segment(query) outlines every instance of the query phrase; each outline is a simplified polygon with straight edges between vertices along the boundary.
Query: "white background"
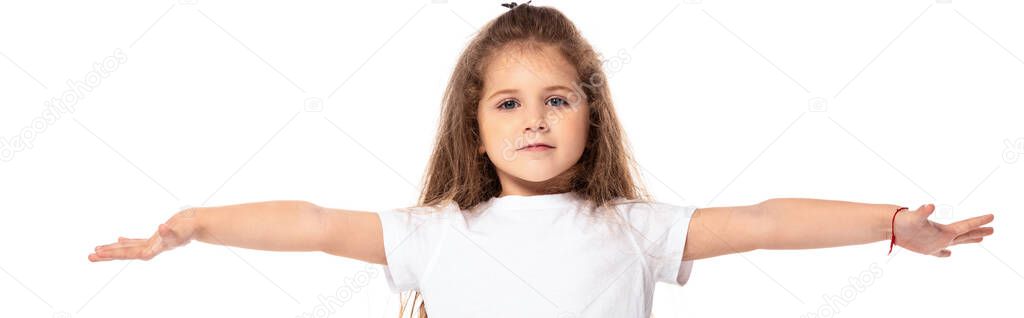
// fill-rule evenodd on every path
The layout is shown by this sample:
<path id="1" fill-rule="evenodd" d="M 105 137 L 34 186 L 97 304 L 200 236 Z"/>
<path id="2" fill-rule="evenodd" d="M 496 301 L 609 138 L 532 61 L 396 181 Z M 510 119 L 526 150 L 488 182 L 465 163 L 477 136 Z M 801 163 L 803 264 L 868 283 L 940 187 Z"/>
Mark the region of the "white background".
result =
<path id="1" fill-rule="evenodd" d="M 396 317 L 398 295 L 390 293 L 379 268 L 320 253 L 265 252 L 196 243 L 149 261 L 90 263 L 85 257 L 96 246 L 123 236 L 148 237 L 159 223 L 184 206 L 211 206 L 282 199 L 306 200 L 325 206 L 372 211 L 414 204 L 435 133 L 442 93 L 456 58 L 476 29 L 505 10 L 496 1 L 298 3 L 201 0 L 197 2 L 77 1 L 0 3 L 0 137 L 11 139 L 29 127 L 32 145 L 0 164 L 0 316 L 51 317 L 301 316 L 321 306 L 318 298 L 349 287 L 358 289 L 332 317 Z M 994 211 L 996 232 L 981 244 L 953 247 L 952 258 L 942 259 L 900 251 L 887 258 L 888 242 L 818 250 L 760 251 L 699 260 L 686 287 L 658 286 L 654 307 L 656 317 L 770 316 L 797 317 L 818 312 L 846 317 L 903 316 L 1021 316 L 1019 301 L 1024 292 L 1020 202 L 1024 172 L 1024 25 L 1022 4 L 1011 1 L 863 1 L 825 4 L 819 1 L 766 1 L 732 2 L 707 0 L 639 3 L 539 1 L 562 10 L 605 57 L 622 56 L 608 71 L 618 112 L 656 200 L 700 206 L 752 204 L 772 197 L 807 197 L 905 205 L 938 204 L 933 220 L 945 223 Z M 58 119 L 33 129 L 50 99 L 63 97 L 69 80 L 82 81 L 94 66 L 119 49 L 128 59 Z M 825 300 L 850 290 L 850 280 L 875 267 L 882 272 L 844 304 Z"/>

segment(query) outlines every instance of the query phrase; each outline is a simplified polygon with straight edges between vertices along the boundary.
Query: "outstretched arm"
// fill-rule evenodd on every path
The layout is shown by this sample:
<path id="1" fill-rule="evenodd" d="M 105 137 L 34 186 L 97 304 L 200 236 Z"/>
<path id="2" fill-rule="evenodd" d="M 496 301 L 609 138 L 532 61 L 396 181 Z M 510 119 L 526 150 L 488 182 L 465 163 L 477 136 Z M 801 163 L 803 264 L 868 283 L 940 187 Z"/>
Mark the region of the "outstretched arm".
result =
<path id="1" fill-rule="evenodd" d="M 157 231 L 149 239 L 133 239 L 120 237 L 117 242 L 97 247 L 89 257 L 91 261 L 104 261 L 120 259 L 137 259 L 148 260 L 162 252 L 187 244 L 193 240 L 214 244 L 273 251 L 321 251 L 331 254 L 384 265 L 384 252 L 380 222 L 376 213 L 323 208 L 305 201 L 268 201 L 216 207 L 191 208 L 177 213 L 158 227 Z"/>
<path id="2" fill-rule="evenodd" d="M 751 206 L 724 207 L 697 209 L 691 219 L 683 259 L 688 260 L 704 258 L 759 249 L 810 249 L 870 243 L 891 238 L 895 227 L 897 245 L 918 253 L 944 257 L 951 255 L 947 247 L 958 244 L 980 242 L 982 238 L 993 233 L 993 227 L 980 227 L 994 220 L 992 213 L 949 224 L 941 224 L 930 221 L 928 217 L 934 212 L 934 205 L 928 204 L 911 211 L 903 211 L 897 214 L 894 226 L 891 222 L 893 214 L 899 206 L 813 199 L 782 198 L 768 200 Z"/>

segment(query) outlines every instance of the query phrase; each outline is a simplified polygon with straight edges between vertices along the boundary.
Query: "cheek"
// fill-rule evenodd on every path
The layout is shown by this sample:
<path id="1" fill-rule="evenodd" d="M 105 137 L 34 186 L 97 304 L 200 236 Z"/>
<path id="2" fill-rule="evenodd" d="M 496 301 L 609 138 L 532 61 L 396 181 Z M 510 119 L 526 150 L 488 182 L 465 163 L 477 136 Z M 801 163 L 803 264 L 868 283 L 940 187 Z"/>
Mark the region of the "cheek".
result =
<path id="1" fill-rule="evenodd" d="M 564 115 L 561 124 L 557 126 L 561 128 L 560 135 L 568 137 L 566 141 L 571 143 L 576 148 L 582 149 L 584 146 L 588 137 L 589 123 L 589 109 L 585 107 L 581 107 L 571 111 L 563 112 Z"/>
<path id="2" fill-rule="evenodd" d="M 497 147 L 502 147 L 502 141 L 509 134 L 507 124 L 504 124 L 499 120 L 492 118 L 487 118 L 482 116 L 478 118 L 478 127 L 481 141 L 486 149 L 493 150 Z"/>

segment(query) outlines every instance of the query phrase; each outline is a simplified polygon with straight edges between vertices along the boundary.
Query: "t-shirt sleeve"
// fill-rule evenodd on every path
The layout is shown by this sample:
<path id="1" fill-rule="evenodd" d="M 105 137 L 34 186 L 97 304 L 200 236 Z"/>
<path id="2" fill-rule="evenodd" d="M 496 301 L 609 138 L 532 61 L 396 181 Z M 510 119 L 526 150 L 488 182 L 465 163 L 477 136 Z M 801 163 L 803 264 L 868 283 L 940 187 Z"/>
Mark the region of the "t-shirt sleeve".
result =
<path id="1" fill-rule="evenodd" d="M 381 222 L 385 252 L 387 263 L 383 268 L 389 286 L 392 292 L 399 292 L 413 290 L 419 290 L 420 284 L 433 261 L 446 229 L 450 228 L 447 223 L 452 216 L 459 211 L 457 205 L 452 203 L 438 207 L 422 206 L 407 208 L 390 209 L 377 212 Z"/>
<path id="2" fill-rule="evenodd" d="M 682 257 L 691 218 L 697 208 L 693 206 L 683 206 L 653 202 L 651 203 L 640 203 L 631 205 L 623 211 L 623 216 L 632 227 L 634 232 L 634 237 L 645 258 L 649 270 L 656 281 L 682 286 L 688 281 L 692 268 L 693 260 L 683 261 Z"/>

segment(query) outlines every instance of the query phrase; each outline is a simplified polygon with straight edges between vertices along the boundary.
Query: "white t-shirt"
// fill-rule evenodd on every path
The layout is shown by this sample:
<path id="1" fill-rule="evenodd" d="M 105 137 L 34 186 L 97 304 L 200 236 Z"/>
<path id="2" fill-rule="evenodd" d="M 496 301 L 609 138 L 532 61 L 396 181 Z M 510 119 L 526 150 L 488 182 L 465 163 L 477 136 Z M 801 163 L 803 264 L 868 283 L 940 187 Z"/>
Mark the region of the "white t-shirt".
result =
<path id="1" fill-rule="evenodd" d="M 492 198 L 464 212 L 453 202 L 441 208 L 421 207 L 394 209 L 379 212 L 388 264 L 384 269 L 389 286 L 393 292 L 420 290 L 430 317 L 541 317 L 562 318 L 585 317 L 649 317 L 655 283 L 659 281 L 682 286 L 689 278 L 693 261 L 681 261 L 687 232 L 695 207 L 653 202 L 616 202 L 613 213 L 590 213 L 581 206 L 585 201 L 573 192 L 527 196 L 511 195 Z"/>

